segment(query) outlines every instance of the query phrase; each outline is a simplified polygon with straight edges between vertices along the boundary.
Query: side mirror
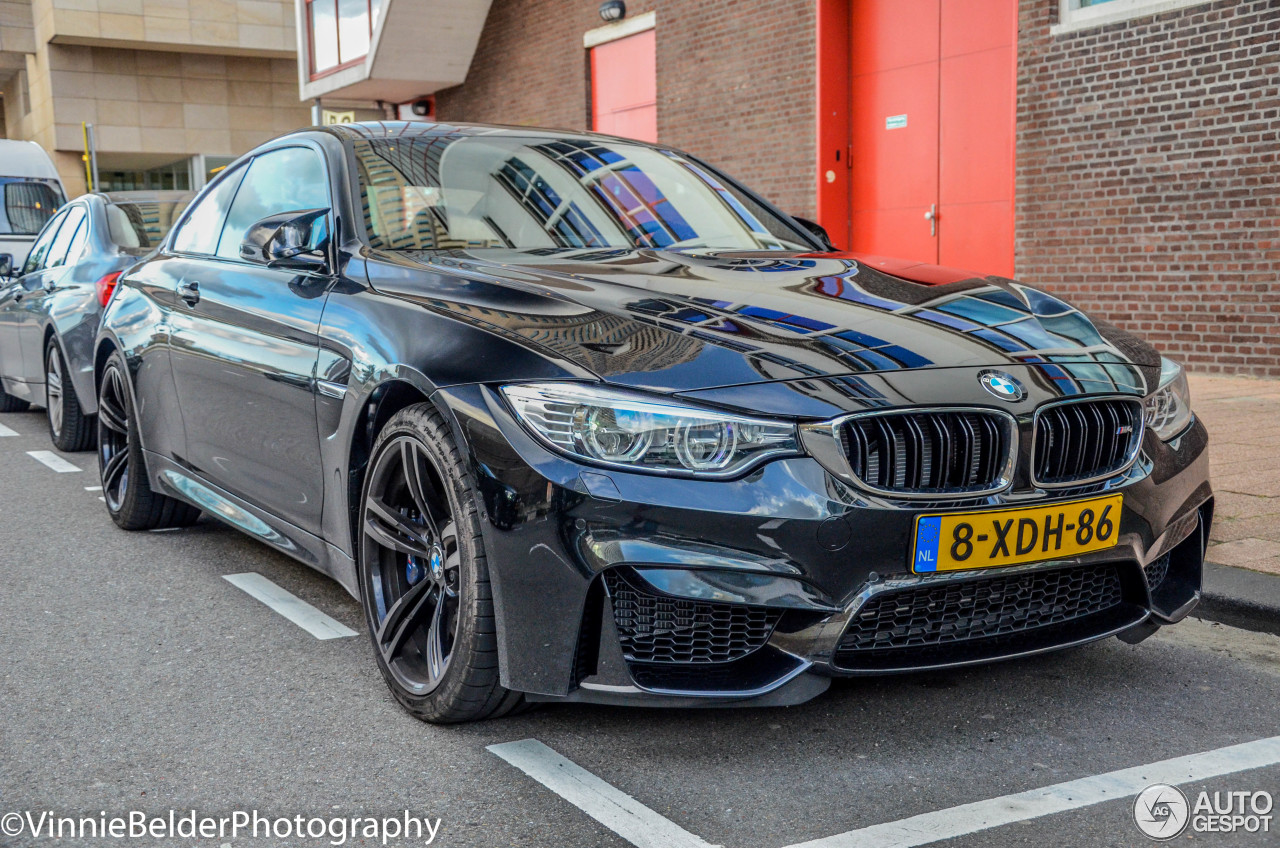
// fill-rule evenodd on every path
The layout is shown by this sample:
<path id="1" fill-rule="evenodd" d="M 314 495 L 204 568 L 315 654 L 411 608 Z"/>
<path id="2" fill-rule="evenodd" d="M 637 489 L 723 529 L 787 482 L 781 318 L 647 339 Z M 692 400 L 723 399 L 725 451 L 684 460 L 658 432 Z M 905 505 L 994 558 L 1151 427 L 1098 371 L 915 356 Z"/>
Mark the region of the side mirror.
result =
<path id="1" fill-rule="evenodd" d="M 819 241 L 828 251 L 836 251 L 838 250 L 831 240 L 826 230 L 819 224 L 808 219 L 792 215 L 792 219 L 804 229 L 819 240 Z"/>
<path id="2" fill-rule="evenodd" d="M 13 277 L 15 272 L 13 255 L 8 253 L 0 253 L 0 277 L 7 278 Z"/>
<path id="3" fill-rule="evenodd" d="M 273 268 L 321 271 L 328 266 L 327 250 L 329 239 L 327 220 L 328 209 L 312 209 L 288 212 L 267 217 L 254 224 L 247 232 L 240 248 L 240 254 L 243 259 Z"/>

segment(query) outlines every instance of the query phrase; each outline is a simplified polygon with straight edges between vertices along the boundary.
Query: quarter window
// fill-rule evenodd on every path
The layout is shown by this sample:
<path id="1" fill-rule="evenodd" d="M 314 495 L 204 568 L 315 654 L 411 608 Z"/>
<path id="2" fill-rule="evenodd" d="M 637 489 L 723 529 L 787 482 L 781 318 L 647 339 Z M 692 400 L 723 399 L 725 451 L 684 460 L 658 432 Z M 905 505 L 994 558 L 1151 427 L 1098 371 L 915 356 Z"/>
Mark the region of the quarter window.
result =
<path id="1" fill-rule="evenodd" d="M 86 229 L 85 214 L 83 207 L 73 206 L 69 210 L 50 248 L 43 267 L 50 268 L 62 266 L 69 260 L 73 263 L 78 257 L 78 252 L 84 241 L 80 234 Z"/>
<path id="2" fill-rule="evenodd" d="M 31 273 L 39 269 L 66 216 L 65 212 L 50 220 L 40 234 L 29 253 L 22 270 L 23 275 Z"/>
<path id="3" fill-rule="evenodd" d="M 229 259 L 240 259 L 240 247 L 249 229 L 261 219 L 288 212 L 330 207 L 325 169 L 320 155 L 308 148 L 294 147 L 267 152 L 256 157 L 251 164 L 227 216 L 217 248 L 217 256 Z"/>
<path id="4" fill-rule="evenodd" d="M 198 198 L 188 216 L 181 225 L 174 237 L 173 248 L 174 252 L 211 255 L 216 252 L 220 233 L 229 208 L 246 170 L 243 166 L 229 173 Z"/>

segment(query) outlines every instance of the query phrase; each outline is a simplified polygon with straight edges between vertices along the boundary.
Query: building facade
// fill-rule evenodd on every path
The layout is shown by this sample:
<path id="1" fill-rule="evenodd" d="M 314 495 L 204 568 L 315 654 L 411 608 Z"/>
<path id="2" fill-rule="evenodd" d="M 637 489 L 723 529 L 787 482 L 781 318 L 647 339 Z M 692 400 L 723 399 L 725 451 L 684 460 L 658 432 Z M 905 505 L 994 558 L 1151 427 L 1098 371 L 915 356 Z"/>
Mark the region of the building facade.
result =
<path id="1" fill-rule="evenodd" d="M 1280 3 L 1264 0 L 630 0 L 623 19 L 604 24 L 597 0 L 298 0 L 300 92 L 304 99 L 367 107 L 379 100 L 384 115 L 593 129 L 658 140 L 711 159 L 764 193 L 784 210 L 821 221 L 841 247 L 1007 275 L 1048 286 L 1092 313 L 1140 333 L 1200 370 L 1280 376 L 1280 160 Z M 438 41 L 442 48 L 413 51 L 415 25 Z"/>
<path id="2" fill-rule="evenodd" d="M 311 122 L 310 109 L 299 103 L 296 82 L 296 36 L 293 4 L 287 0 L 3 0 L 0 4 L 0 73 L 3 83 L 4 128 L 8 137 L 36 141 L 52 154 L 70 197 L 85 191 L 85 124 L 93 124 L 101 189 L 163 188 L 198 188 L 215 171 L 264 140 Z"/>

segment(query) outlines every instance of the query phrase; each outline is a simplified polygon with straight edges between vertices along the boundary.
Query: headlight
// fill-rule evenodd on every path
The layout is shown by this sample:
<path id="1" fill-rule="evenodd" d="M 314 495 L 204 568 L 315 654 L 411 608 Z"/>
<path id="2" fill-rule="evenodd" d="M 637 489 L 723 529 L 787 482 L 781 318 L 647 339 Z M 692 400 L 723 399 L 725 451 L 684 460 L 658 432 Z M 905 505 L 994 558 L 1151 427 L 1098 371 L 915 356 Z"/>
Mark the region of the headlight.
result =
<path id="1" fill-rule="evenodd" d="M 1192 418 L 1189 387 L 1183 368 L 1176 361 L 1162 357 L 1160 383 L 1157 390 L 1144 399 L 1146 424 L 1162 440 L 1167 441 L 1180 434 L 1189 424 Z"/>
<path id="2" fill-rule="evenodd" d="M 795 424 L 732 415 L 672 402 L 647 398 L 635 393 L 568 383 L 510 385 L 501 390 L 523 423 L 542 440 L 562 453 L 596 464 L 642 472 L 690 476 L 729 477 L 742 472 L 769 457 L 800 454 Z"/>

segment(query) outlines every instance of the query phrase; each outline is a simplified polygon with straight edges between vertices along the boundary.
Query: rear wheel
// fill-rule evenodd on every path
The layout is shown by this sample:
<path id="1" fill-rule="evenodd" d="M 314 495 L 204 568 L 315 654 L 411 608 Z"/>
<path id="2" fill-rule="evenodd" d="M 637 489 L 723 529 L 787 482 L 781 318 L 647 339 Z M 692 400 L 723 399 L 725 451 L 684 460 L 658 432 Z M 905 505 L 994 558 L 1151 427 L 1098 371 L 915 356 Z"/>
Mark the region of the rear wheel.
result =
<path id="1" fill-rule="evenodd" d="M 144 530 L 190 525 L 198 519 L 200 511 L 192 506 L 154 491 L 150 486 L 135 418 L 133 401 L 126 364 L 117 351 L 110 356 L 99 383 L 98 442 L 98 456 L 103 495 L 108 511 L 117 525 L 126 530 Z"/>
<path id="2" fill-rule="evenodd" d="M 46 411 L 52 441 L 57 448 L 64 451 L 75 452 L 87 450 L 93 445 L 95 433 L 92 420 L 83 411 L 60 349 L 55 339 L 51 337 L 46 346 L 45 357 L 46 385 Z"/>
<path id="3" fill-rule="evenodd" d="M 493 607 L 477 508 L 462 460 L 442 417 L 427 403 L 407 408 L 393 416 L 376 440 L 361 497 L 358 547 L 362 599 L 378 665 L 395 698 L 413 715 L 432 724 L 471 721 L 504 716 L 523 705 L 523 696 L 500 685 Z"/>

